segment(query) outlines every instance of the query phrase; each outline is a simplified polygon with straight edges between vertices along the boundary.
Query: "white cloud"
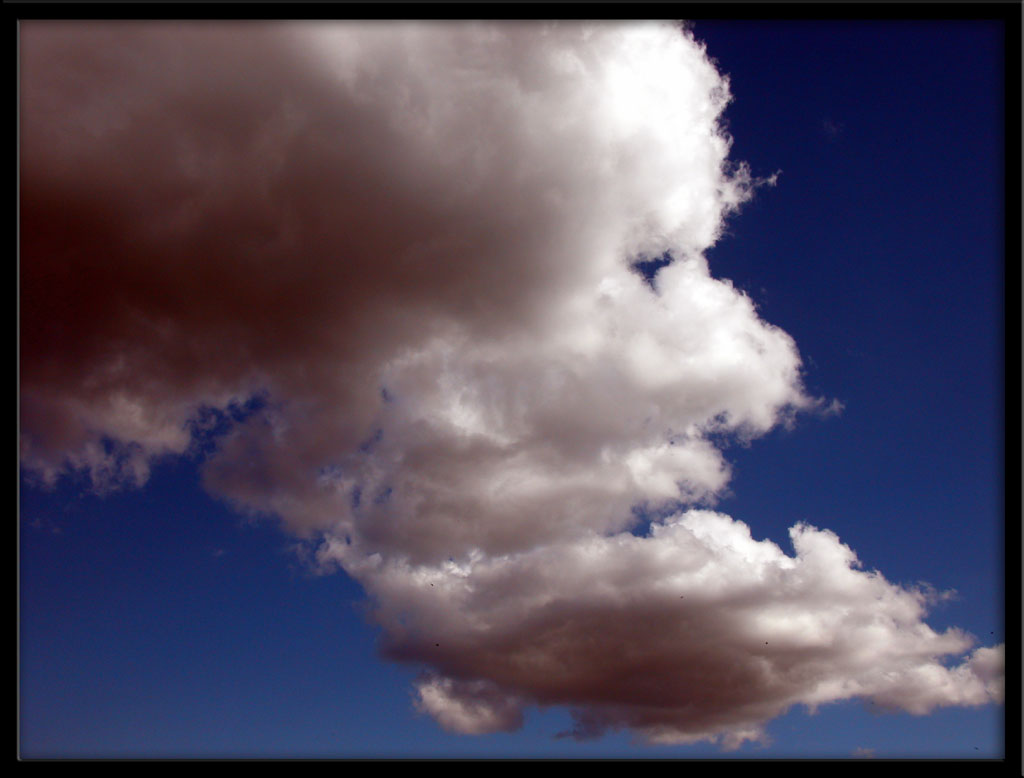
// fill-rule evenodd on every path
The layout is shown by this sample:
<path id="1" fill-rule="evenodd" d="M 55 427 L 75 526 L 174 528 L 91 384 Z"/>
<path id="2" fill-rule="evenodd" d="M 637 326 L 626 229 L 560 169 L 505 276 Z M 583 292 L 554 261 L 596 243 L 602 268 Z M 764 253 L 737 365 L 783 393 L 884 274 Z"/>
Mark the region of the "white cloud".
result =
<path id="1" fill-rule="evenodd" d="M 862 570 L 854 553 L 830 532 L 799 524 L 790 531 L 796 555 L 788 556 L 774 543 L 753 539 L 747 526 L 719 513 L 693 509 L 652 524 L 648 536 L 591 534 L 504 555 L 479 554 L 461 563 L 415 565 L 394 558 L 367 564 L 356 547 L 335 543 L 322 548 L 322 561 L 333 558 L 355 572 L 378 604 L 377 618 L 385 630 L 384 654 L 397 660 L 426 663 L 440 674 L 428 684 L 437 701 L 425 709 L 441 711 L 447 728 L 476 731 L 477 719 L 448 712 L 463 709 L 435 690 L 446 684 L 491 683 L 518 702 L 577 707 L 577 735 L 595 735 L 609 728 L 628 727 L 655 743 L 686 743 L 706 739 L 733 746 L 764 738 L 763 724 L 795 705 L 816 706 L 857 697 L 922 715 L 941 705 L 977 705 L 1001 701 L 1002 648 L 979 649 L 961 665 L 947 668 L 943 659 L 969 650 L 974 639 L 954 628 L 938 634 L 923 622 L 930 594 L 889 583 L 879 572 Z"/>
<path id="2" fill-rule="evenodd" d="M 502 694 L 496 686 L 485 681 L 462 682 L 434 677 L 424 679 L 417 684 L 418 701 L 416 707 L 432 716 L 447 730 L 464 734 L 481 734 L 518 729 L 523 721 L 521 707 L 515 699 Z"/>

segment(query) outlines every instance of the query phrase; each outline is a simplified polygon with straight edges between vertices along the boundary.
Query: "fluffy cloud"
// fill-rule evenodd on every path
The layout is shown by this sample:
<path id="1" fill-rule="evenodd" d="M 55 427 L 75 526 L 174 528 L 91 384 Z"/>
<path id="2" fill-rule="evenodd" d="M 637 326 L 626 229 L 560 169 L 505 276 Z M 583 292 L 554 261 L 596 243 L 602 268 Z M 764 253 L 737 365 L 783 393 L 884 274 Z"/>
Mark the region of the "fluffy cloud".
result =
<path id="1" fill-rule="evenodd" d="M 384 635 L 384 655 L 424 666 L 417 705 L 452 731 L 476 733 L 517 728 L 528 704 L 573 708 L 579 737 L 627 726 L 654 743 L 718 739 L 730 746 L 761 737 L 763 723 L 792 706 L 860 696 L 920 714 L 940 705 L 978 705 L 1001 697 L 1002 649 L 981 648 L 952 668 L 942 658 L 966 654 L 973 642 L 955 629 L 937 635 L 924 622 L 926 597 L 859 569 L 854 554 L 830 533 L 798 525 L 791 558 L 731 518 L 705 510 L 729 482 L 729 467 L 713 441 L 723 434 L 753 439 L 802 410 L 826 408 L 802 390 L 799 354 L 790 336 L 760 319 L 752 300 L 711 273 L 703 255 L 759 182 L 728 159 L 729 141 L 718 122 L 730 92 L 698 43 L 676 24 L 101 24 L 32 22 L 21 27 L 21 406 L 22 462 L 28 472 L 50 484 L 70 469 L 87 469 L 97 490 L 144 483 L 154 459 L 191 452 L 220 426 L 201 474 L 208 489 L 245 510 L 277 516 L 285 529 L 309 540 L 322 567 L 339 566 L 366 586 Z M 634 262 L 670 256 L 653 280 L 640 277 Z M 637 508 L 660 519 L 637 535 Z"/>
<path id="2" fill-rule="evenodd" d="M 729 747 L 764 738 L 762 724 L 798 703 L 809 707 L 855 697 L 922 715 L 941 705 L 979 705 L 1002 699 L 1002 649 L 980 648 L 958 666 L 947 666 L 943 659 L 967 652 L 974 639 L 954 628 L 938 634 L 922 621 L 933 594 L 892 584 L 876 571 L 863 571 L 853 552 L 828 531 L 798 524 L 790 533 L 796 555 L 788 556 L 772 542 L 754 540 L 745 524 L 713 511 L 692 509 L 653 523 L 645 536 L 623 533 L 546 544 L 520 553 L 476 557 L 438 567 L 382 558 L 353 563 L 378 605 L 377 618 L 385 628 L 384 655 L 436 668 L 419 688 L 423 706 L 448 727 L 467 732 L 490 731 L 526 702 L 575 707 L 575 737 L 595 736 L 610 728 L 631 728 L 653 743 L 680 743 L 714 739 Z M 322 557 L 346 561 L 358 552 L 342 542 L 322 548 Z M 503 691 L 488 687 L 486 697 L 472 684 L 486 681 Z"/>

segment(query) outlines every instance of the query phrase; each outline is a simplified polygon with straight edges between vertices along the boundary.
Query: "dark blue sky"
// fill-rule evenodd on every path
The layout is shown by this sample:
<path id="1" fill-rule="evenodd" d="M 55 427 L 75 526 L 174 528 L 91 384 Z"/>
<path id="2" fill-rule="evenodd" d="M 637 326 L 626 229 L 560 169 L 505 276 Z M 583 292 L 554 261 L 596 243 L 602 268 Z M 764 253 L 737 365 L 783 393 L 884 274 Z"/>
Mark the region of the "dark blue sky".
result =
<path id="1" fill-rule="evenodd" d="M 994 22 L 769 22 L 696 21 L 693 30 L 730 80 L 734 99 L 726 114 L 736 161 L 747 161 L 756 177 L 779 176 L 729 221 L 729 231 L 708 254 L 713 276 L 730 279 L 756 302 L 762 318 L 791 334 L 803 355 L 809 392 L 844 404 L 843 413 L 825 418 L 809 414 L 747 446 L 731 445 L 725 455 L 735 468 L 730 495 L 717 506 L 790 552 L 787 529 L 799 520 L 830 529 L 890 581 L 957 590 L 958 598 L 938 605 L 927 621 L 936 629 L 960 626 L 988 646 L 1003 640 L 1004 119 L 1002 25 Z M 20 530 L 21 752 L 23 756 L 540 756 L 719 757 L 715 746 L 657 747 L 631 745 L 626 734 L 586 743 L 550 737 L 570 725 L 563 710 L 531 714 L 521 733 L 472 737 L 449 734 L 413 709 L 408 685 L 417 671 L 375 658 L 375 631 L 361 617 L 359 587 L 343 575 L 311 576 L 272 522 L 240 517 L 201 492 L 195 459 L 158 465 L 145 489 L 95 497 L 80 480 L 66 479 L 51 493 L 21 483 Z M 928 716 L 874 715 L 860 703 L 841 703 L 809 716 L 801 707 L 767 725 L 774 744 L 742 747 L 739 757 L 846 756 L 865 748 L 880 756 L 1001 756 L 1003 708 L 941 709 Z"/>
<path id="2" fill-rule="evenodd" d="M 802 349 L 809 389 L 844 403 L 844 413 L 830 421 L 802 420 L 794 432 L 781 431 L 734 455 L 736 502 L 722 506 L 739 514 L 757 511 L 757 528 L 780 541 L 793 518 L 807 518 L 831 527 L 872 565 L 899 581 L 920 577 L 942 588 L 956 588 L 974 602 L 963 611 L 997 620 L 1000 604 L 982 593 L 996 588 L 1001 577 L 1003 236 L 1003 143 L 1001 26 L 984 22 L 700 23 L 695 30 L 731 80 L 735 99 L 727 114 L 734 139 L 733 157 L 748 161 L 758 177 L 781 171 L 776 188 L 767 189 L 731 223 L 731 233 L 708 254 L 714 274 L 730 278 L 755 299 L 764 318 L 791 334 Z M 907 555 L 907 545 L 921 544 L 920 554 Z"/>

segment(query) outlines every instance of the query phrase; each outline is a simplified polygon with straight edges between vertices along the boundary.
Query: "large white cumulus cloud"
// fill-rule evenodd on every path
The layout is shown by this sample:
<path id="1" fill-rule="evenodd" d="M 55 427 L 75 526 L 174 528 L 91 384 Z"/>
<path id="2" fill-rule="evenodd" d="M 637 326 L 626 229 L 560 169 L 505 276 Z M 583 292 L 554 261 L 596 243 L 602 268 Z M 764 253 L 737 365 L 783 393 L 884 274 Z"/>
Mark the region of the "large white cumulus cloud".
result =
<path id="1" fill-rule="evenodd" d="M 610 728 L 631 727 L 652 743 L 681 743 L 712 740 L 731 746 L 765 737 L 761 724 L 799 703 L 809 707 L 854 697 L 923 715 L 942 705 L 979 705 L 1002 700 L 1002 648 L 980 648 L 958 665 L 949 667 L 948 658 L 971 649 L 973 638 L 954 628 L 938 634 L 922 620 L 936 593 L 893 585 L 876 571 L 864 571 L 853 552 L 832 533 L 801 524 L 790 530 L 796 556 L 790 557 L 771 541 L 755 541 L 744 524 L 712 511 L 692 509 L 652 524 L 646 537 L 625 533 L 547 544 L 521 553 L 473 557 L 439 566 L 411 565 L 403 560 L 376 558 L 351 563 L 379 604 L 377 616 L 386 629 L 385 655 L 433 667 L 419 685 L 420 705 L 448 728 L 471 733 L 509 728 L 526 703 L 574 706 L 576 737 L 594 736 Z M 342 542 L 323 547 L 321 561 L 349 559 L 352 551 Z"/>
<path id="2" fill-rule="evenodd" d="M 730 92 L 698 43 L 674 24 L 251 24 L 27 23 L 21 39 L 22 461 L 28 472 L 50 484 L 69 469 L 86 468 L 98 490 L 145 482 L 153 459 L 193 451 L 212 418 L 235 417 L 202 467 L 207 488 L 245 510 L 269 514 L 314 545 L 320 565 L 339 566 L 364 584 L 376 607 L 386 656 L 425 666 L 418 705 L 454 732 L 514 729 L 529 704 L 570 706 L 580 735 L 627 726 L 654 742 L 757 739 L 764 722 L 792 706 L 861 696 L 917 713 L 948 704 L 978 705 L 1001 696 L 1001 649 L 980 648 L 953 668 L 941 658 L 968 652 L 972 641 L 958 631 L 936 634 L 923 622 L 926 598 L 858 569 L 853 553 L 828 532 L 796 527 L 793 558 L 728 517 L 687 506 L 709 505 L 729 482 L 729 466 L 712 441 L 724 433 L 751 439 L 818 403 L 802 390 L 799 354 L 790 336 L 760 319 L 750 299 L 710 271 L 703 255 L 756 186 L 745 167 L 728 162 L 729 141 L 718 123 Z M 674 258 L 649 284 L 631 264 L 667 254 Z M 643 537 L 632 534 L 638 506 L 661 518 Z"/>

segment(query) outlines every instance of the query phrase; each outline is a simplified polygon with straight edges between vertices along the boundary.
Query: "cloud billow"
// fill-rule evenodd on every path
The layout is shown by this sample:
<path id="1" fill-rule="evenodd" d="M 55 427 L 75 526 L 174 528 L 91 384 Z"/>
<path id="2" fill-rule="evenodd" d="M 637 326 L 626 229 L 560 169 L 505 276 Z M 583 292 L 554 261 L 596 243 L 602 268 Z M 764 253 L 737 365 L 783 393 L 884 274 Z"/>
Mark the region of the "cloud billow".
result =
<path id="1" fill-rule="evenodd" d="M 321 569 L 341 568 L 365 586 L 382 632 L 383 655 L 423 666 L 416 705 L 453 732 L 514 730 L 531 704 L 573 709 L 578 738 L 625 726 L 655 744 L 719 740 L 729 747 L 763 737 L 763 724 L 790 707 L 860 697 L 912 712 L 1002 700 L 1002 647 L 976 649 L 953 668 L 942 658 L 967 655 L 974 641 L 956 629 L 936 634 L 924 622 L 929 597 L 861 569 L 854 554 L 829 531 L 796 525 L 793 557 L 712 508 L 731 472 L 715 441 L 732 435 L 750 440 L 822 403 L 804 393 L 797 345 L 731 283 L 713 277 L 703 255 L 758 184 L 744 166 L 732 163 L 720 120 L 729 86 L 688 31 L 674 24 L 28 23 L 22 25 L 21 206 L 21 446 L 25 471 L 45 483 L 84 468 L 97 490 L 144 484 L 154 460 L 193 453 L 210 417 L 224 422 L 201 471 L 205 487 L 241 510 L 276 516 L 285 530 L 307 540 Z M 661 255 L 672 259 L 647 283 L 633 263 Z M 658 516 L 645 535 L 634 534 L 638 504 Z"/>

